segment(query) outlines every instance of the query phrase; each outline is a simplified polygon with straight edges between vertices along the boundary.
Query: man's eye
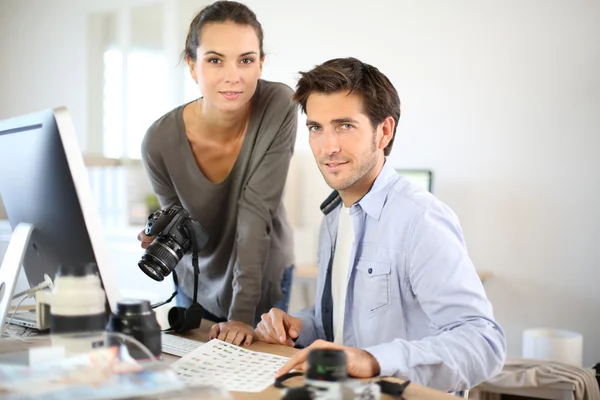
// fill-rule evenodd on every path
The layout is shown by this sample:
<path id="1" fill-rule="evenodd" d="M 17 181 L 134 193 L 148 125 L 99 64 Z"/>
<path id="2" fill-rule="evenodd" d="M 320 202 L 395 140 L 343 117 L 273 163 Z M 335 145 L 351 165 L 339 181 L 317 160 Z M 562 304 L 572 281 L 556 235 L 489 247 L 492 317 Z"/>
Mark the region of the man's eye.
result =
<path id="1" fill-rule="evenodd" d="M 314 132 L 319 130 L 319 127 L 317 126 L 309 126 L 308 128 L 309 132 Z"/>
<path id="2" fill-rule="evenodd" d="M 353 125 L 349 124 L 341 124 L 340 127 L 341 128 L 345 130 L 352 129 L 353 127 Z"/>

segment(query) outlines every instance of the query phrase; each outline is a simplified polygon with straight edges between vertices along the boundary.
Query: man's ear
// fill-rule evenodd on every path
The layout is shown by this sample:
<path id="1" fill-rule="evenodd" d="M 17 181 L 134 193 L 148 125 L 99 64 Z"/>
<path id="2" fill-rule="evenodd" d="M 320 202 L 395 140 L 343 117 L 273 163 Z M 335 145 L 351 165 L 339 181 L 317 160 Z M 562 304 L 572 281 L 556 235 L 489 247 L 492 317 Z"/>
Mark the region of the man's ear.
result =
<path id="1" fill-rule="evenodd" d="M 186 56 L 186 62 L 188 65 L 189 70 L 192 77 L 195 82 L 197 83 L 198 79 L 197 80 L 197 75 L 195 70 L 195 66 L 196 62 L 192 60 L 189 56 Z"/>
<path id="2" fill-rule="evenodd" d="M 392 139 L 394 135 L 395 122 L 392 116 L 388 116 L 380 125 L 380 135 L 378 146 L 379 149 L 384 149 L 389 143 Z"/>

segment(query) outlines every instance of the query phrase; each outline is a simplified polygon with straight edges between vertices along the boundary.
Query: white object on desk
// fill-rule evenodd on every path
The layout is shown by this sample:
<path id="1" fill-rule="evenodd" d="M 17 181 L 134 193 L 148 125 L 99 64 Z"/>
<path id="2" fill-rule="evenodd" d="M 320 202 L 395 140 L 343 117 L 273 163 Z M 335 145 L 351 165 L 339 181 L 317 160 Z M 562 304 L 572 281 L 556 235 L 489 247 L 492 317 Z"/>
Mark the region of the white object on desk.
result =
<path id="1" fill-rule="evenodd" d="M 186 355 L 200 346 L 204 344 L 204 342 L 202 342 L 166 333 L 163 332 L 161 336 L 162 352 L 180 357 L 182 357 Z"/>
<path id="2" fill-rule="evenodd" d="M 536 329 L 528 329 L 523 332 L 523 339 L 522 356 L 526 359 L 535 359 L 560 362 L 579 367 L 582 367 L 583 349 L 583 338 L 580 333 L 564 330 L 559 330 L 538 328 Z"/>
<path id="3" fill-rule="evenodd" d="M 217 339 L 213 339 L 172 364 L 171 367 L 181 380 L 187 384 L 197 384 L 216 385 L 230 391 L 260 392 L 273 384 L 275 372 L 288 361 L 287 357 L 253 351 Z"/>

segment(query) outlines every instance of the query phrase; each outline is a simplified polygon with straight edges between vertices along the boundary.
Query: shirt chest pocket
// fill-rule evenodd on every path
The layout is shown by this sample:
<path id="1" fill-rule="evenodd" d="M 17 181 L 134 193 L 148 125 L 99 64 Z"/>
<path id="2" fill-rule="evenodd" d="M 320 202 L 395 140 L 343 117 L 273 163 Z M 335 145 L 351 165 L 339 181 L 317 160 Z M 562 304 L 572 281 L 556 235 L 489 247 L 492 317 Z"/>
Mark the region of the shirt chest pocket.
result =
<path id="1" fill-rule="evenodd" d="M 376 314 L 388 308 L 390 301 L 390 285 L 391 261 L 362 259 L 361 257 L 356 264 L 355 297 L 359 307 L 362 311 L 367 313 L 371 316 Z"/>

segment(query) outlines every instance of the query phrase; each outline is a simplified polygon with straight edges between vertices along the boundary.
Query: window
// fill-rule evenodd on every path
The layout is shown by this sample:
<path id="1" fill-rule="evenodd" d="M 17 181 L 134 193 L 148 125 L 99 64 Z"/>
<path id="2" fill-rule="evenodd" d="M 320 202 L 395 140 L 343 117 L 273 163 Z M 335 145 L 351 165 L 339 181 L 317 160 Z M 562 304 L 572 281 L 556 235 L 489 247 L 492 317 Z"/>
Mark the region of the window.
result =
<path id="1" fill-rule="evenodd" d="M 168 78 L 167 61 L 162 52 L 142 49 L 133 49 L 127 57 L 127 65 L 126 88 L 123 76 L 123 53 L 116 49 L 109 49 L 104 54 L 103 123 L 103 155 L 108 158 L 124 158 L 139 159 L 141 155 L 140 147 L 144 135 L 149 126 L 158 118 L 168 110 Z"/>

